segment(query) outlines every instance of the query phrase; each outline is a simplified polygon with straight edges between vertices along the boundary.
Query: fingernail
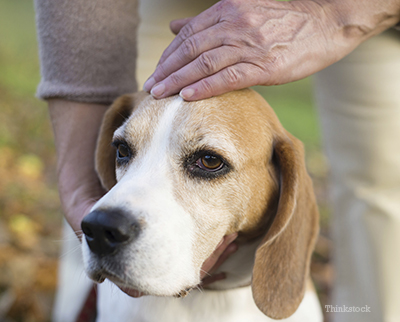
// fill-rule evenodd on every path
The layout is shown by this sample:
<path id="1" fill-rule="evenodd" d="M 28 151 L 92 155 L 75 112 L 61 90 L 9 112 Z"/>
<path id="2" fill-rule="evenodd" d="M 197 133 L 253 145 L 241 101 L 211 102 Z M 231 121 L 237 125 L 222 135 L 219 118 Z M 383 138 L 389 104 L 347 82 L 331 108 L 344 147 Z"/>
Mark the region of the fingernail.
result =
<path id="1" fill-rule="evenodd" d="M 152 77 L 150 77 L 144 84 L 143 89 L 148 92 L 150 92 L 151 88 L 155 85 L 156 82 L 154 78 Z"/>
<path id="2" fill-rule="evenodd" d="M 227 239 L 229 243 L 233 242 L 238 236 L 238 233 L 233 233 L 231 234 L 226 236 Z"/>
<path id="3" fill-rule="evenodd" d="M 151 89 L 151 95 L 155 97 L 159 97 L 164 94 L 165 90 L 165 85 L 163 84 L 159 84 L 157 85 Z"/>
<path id="4" fill-rule="evenodd" d="M 231 243 L 237 238 L 238 234 L 239 233 L 232 233 L 232 234 L 224 236 L 219 243 L 216 248 L 220 247 L 224 242 L 225 241 L 226 241 L 228 245 L 229 244 Z"/>
<path id="5" fill-rule="evenodd" d="M 185 100 L 189 99 L 193 96 L 195 92 L 194 89 L 188 88 L 186 88 L 181 91 L 179 95 Z"/>
<path id="6" fill-rule="evenodd" d="M 223 243 L 225 239 L 226 238 L 222 238 L 219 243 L 216 247 L 217 248 L 219 248 Z"/>

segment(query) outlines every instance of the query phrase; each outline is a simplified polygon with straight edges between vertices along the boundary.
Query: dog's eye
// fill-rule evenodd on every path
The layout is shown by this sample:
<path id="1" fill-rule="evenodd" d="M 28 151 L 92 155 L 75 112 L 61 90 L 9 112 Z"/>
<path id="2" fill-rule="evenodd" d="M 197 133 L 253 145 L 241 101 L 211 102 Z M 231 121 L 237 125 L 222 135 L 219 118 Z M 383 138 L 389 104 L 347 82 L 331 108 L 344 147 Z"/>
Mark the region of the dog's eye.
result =
<path id="1" fill-rule="evenodd" d="M 124 158 L 128 157 L 130 152 L 129 153 L 129 148 L 124 144 L 119 144 L 117 148 L 117 157 L 120 158 Z"/>
<path id="2" fill-rule="evenodd" d="M 223 167 L 224 165 L 223 161 L 217 157 L 212 155 L 205 155 L 197 160 L 196 164 L 202 169 L 208 171 L 217 171 Z"/>
<path id="3" fill-rule="evenodd" d="M 117 166 L 121 166 L 127 164 L 135 155 L 135 150 L 132 149 L 125 140 L 120 139 L 116 139 L 112 142 L 112 146 L 116 149 L 116 160 Z"/>
<path id="4" fill-rule="evenodd" d="M 208 180 L 212 180 L 225 175 L 232 171 L 232 167 L 230 163 L 225 158 L 221 156 L 216 152 L 207 149 L 199 151 L 187 157 L 184 161 L 184 165 L 190 175 L 194 178 L 198 178 Z"/>

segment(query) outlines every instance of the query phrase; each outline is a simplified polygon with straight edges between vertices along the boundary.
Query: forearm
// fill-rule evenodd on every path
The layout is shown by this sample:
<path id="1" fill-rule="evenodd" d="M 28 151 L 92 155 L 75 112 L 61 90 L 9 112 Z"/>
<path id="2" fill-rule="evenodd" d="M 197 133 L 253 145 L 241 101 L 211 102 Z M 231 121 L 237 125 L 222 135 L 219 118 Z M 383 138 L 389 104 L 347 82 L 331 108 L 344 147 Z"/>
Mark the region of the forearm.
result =
<path id="1" fill-rule="evenodd" d="M 359 43 L 389 28 L 394 26 L 400 22 L 400 0 L 366 0 L 360 1 L 338 0 L 317 0 L 317 2 L 331 14 L 335 23 L 332 27 L 336 29 L 336 34 L 343 36 L 343 40 L 346 41 Z"/>
<path id="2" fill-rule="evenodd" d="M 41 70 L 42 78 L 36 94 L 42 99 L 57 98 L 63 98 L 68 100 L 94 103 L 109 104 L 119 95 L 136 90 L 135 72 L 136 56 L 136 29 L 138 24 L 137 5 L 137 0 L 99 0 L 93 1 L 67 0 L 35 0 L 36 18 L 40 52 Z"/>
<path id="3" fill-rule="evenodd" d="M 49 101 L 50 115 L 54 133 L 58 160 L 57 164 L 58 168 L 59 189 L 61 201 L 66 218 L 69 223 L 75 231 L 79 231 L 82 218 L 90 209 L 94 202 L 100 198 L 104 193 L 94 168 L 94 157 L 97 138 L 103 115 L 108 107 L 107 105 L 80 103 L 54 99 Z"/>
<path id="4" fill-rule="evenodd" d="M 311 2 L 316 9 L 311 11 L 320 21 L 320 26 L 321 34 L 325 34 L 326 40 L 325 52 L 331 57 L 332 63 L 342 58 L 367 39 L 380 33 L 398 24 L 400 20 L 400 0 L 364 0 L 360 1 L 340 0 L 292 0 L 297 8 L 304 8 L 304 12 L 310 12 Z"/>

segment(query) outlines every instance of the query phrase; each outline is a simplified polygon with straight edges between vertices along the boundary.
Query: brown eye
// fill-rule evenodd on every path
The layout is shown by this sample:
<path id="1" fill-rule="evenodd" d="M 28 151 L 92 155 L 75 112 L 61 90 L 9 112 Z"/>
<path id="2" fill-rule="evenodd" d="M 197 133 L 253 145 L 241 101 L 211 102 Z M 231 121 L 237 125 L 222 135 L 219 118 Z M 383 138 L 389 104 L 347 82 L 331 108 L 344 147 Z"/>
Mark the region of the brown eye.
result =
<path id="1" fill-rule="evenodd" d="M 212 155 L 206 155 L 197 160 L 197 164 L 199 167 L 205 170 L 212 171 L 216 171 L 222 168 L 224 164 L 221 159 Z"/>
<path id="2" fill-rule="evenodd" d="M 129 149 L 125 144 L 119 144 L 117 148 L 117 157 L 120 158 L 127 158 L 129 155 L 130 154 Z"/>

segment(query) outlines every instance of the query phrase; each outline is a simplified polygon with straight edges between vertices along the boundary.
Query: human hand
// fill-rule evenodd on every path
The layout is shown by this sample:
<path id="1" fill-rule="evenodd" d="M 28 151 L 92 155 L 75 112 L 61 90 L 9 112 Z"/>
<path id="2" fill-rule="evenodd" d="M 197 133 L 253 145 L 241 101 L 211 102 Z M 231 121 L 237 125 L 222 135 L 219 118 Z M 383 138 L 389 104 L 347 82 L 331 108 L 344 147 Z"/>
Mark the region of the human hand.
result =
<path id="1" fill-rule="evenodd" d="M 225 273 L 221 272 L 214 275 L 213 274 L 225 261 L 228 257 L 236 251 L 238 247 L 234 240 L 238 237 L 237 232 L 229 235 L 224 236 L 217 247 L 208 259 L 204 262 L 202 267 L 200 276 L 201 280 L 201 286 L 206 286 L 216 281 L 220 280 L 225 279 Z"/>
<path id="2" fill-rule="evenodd" d="M 178 20 L 171 22 L 171 30 L 178 35 L 164 52 L 155 71 L 145 83 L 144 88 L 157 98 L 162 98 L 179 92 L 185 100 L 196 100 L 218 95 L 222 93 L 255 85 L 274 85 L 288 83 L 308 76 L 339 60 L 350 52 L 361 42 L 395 24 L 399 18 L 399 6 L 397 0 L 391 0 L 377 4 L 375 0 L 364 0 L 362 6 L 345 0 L 328 1 L 324 0 L 309 1 L 305 0 L 282 2 L 271 0 L 222 0 L 196 17 Z"/>

